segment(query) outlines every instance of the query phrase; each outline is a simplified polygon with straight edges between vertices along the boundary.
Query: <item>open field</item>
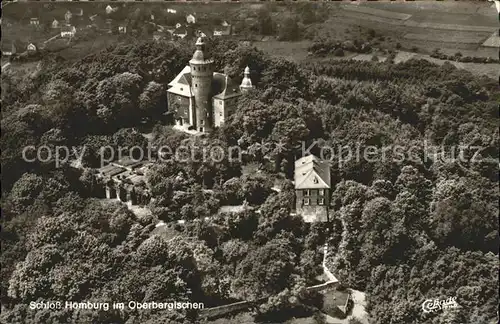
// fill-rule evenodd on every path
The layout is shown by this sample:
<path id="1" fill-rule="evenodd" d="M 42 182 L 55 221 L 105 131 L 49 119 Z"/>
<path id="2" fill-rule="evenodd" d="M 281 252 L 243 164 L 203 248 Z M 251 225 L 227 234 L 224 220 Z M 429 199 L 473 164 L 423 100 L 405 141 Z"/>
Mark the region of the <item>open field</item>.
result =
<path id="1" fill-rule="evenodd" d="M 417 40 L 438 42 L 453 43 L 478 44 L 483 42 L 487 36 L 483 33 L 463 32 L 443 32 L 439 32 L 431 33 L 409 33 L 404 36 L 405 39 Z"/>
<path id="2" fill-rule="evenodd" d="M 412 16 L 409 14 L 399 13 L 391 11 L 384 10 L 378 9 L 371 7 L 367 7 L 359 5 L 342 5 L 341 8 L 345 10 L 352 11 L 384 18 L 399 20 L 406 20 L 410 18 Z"/>
<path id="3" fill-rule="evenodd" d="M 311 41 L 289 42 L 271 40 L 269 41 L 255 42 L 252 44 L 259 49 L 272 55 L 285 58 L 292 61 L 297 62 L 301 61 L 307 58 L 308 52 L 308 48 L 312 43 Z"/>
<path id="4" fill-rule="evenodd" d="M 500 36 L 495 31 L 482 45 L 482 46 L 489 47 L 500 47 Z"/>
<path id="5" fill-rule="evenodd" d="M 432 29 L 453 30 L 475 32 L 493 32 L 497 26 L 493 24 L 485 24 L 482 20 L 480 25 L 460 24 L 458 19 L 452 20 L 454 19 L 448 20 L 454 23 L 442 23 L 443 20 L 438 20 L 442 22 L 440 23 L 424 19 L 414 20 L 413 16 L 409 20 L 404 20 L 392 18 L 388 15 L 380 16 L 373 13 L 367 13 L 367 12 L 352 10 L 355 8 L 361 8 L 361 7 L 350 5 L 343 5 L 342 8 L 347 12 L 346 16 L 353 17 L 359 17 L 360 19 L 372 21 L 385 24 L 418 28 Z"/>
<path id="6" fill-rule="evenodd" d="M 493 4 L 489 2 L 460 2 L 452 1 L 448 2 L 440 1 L 418 1 L 414 2 L 367 2 L 363 3 L 364 6 L 391 11 L 394 11 L 418 16 L 422 13 L 434 12 L 438 14 L 445 14 L 450 13 L 454 15 L 479 15 L 491 18 L 499 17 L 498 16 Z"/>

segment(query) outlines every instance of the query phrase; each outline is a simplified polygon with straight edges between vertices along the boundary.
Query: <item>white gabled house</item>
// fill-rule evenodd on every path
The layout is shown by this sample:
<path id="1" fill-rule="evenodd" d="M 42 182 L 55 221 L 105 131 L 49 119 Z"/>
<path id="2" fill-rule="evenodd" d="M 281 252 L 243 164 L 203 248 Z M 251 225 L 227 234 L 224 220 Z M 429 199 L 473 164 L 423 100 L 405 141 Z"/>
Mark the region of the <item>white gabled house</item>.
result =
<path id="1" fill-rule="evenodd" d="M 61 29 L 61 37 L 64 38 L 71 38 L 75 36 L 76 32 L 76 30 L 75 26 L 62 26 Z"/>
<path id="2" fill-rule="evenodd" d="M 190 14 L 186 16 L 186 22 L 189 24 L 195 24 L 196 22 L 196 17 L 192 14 Z"/>
<path id="3" fill-rule="evenodd" d="M 108 13 L 108 15 L 118 10 L 118 8 L 114 8 L 110 5 L 106 6 L 105 11 L 107 15 Z"/>

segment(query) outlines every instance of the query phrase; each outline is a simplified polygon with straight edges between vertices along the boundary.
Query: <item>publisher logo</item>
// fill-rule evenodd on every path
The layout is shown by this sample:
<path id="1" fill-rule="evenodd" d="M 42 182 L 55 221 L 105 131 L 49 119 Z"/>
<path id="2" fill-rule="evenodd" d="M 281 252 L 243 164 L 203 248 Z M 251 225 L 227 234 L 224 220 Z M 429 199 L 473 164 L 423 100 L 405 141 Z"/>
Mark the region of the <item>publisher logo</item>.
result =
<path id="1" fill-rule="evenodd" d="M 457 308 L 459 307 L 458 303 L 456 301 L 456 297 L 450 297 L 446 299 L 429 299 L 425 300 L 422 304 L 422 309 L 424 313 L 430 313 L 435 312 L 441 310 Z"/>

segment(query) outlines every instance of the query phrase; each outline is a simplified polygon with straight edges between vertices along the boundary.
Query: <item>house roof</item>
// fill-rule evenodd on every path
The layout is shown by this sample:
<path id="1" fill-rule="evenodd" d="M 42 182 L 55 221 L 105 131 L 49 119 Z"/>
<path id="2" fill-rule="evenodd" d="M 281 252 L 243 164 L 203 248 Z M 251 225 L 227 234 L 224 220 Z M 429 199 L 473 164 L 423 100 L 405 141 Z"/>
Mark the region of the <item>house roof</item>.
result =
<path id="1" fill-rule="evenodd" d="M 122 173 L 126 171 L 126 169 L 115 165 L 109 164 L 97 170 L 103 176 L 113 176 Z"/>
<path id="2" fill-rule="evenodd" d="M 238 85 L 231 80 L 227 75 L 220 73 L 214 73 L 212 85 L 212 90 L 214 94 L 214 98 L 219 99 L 227 99 L 233 97 L 239 96 L 240 94 Z"/>
<path id="3" fill-rule="evenodd" d="M 169 92 L 187 97 L 191 97 L 192 96 L 191 89 L 191 77 L 190 72 L 191 74 L 191 70 L 190 66 L 186 66 L 168 85 L 170 87 L 167 92 Z"/>
<path id="4" fill-rule="evenodd" d="M 331 185 L 330 172 L 330 166 L 327 161 L 323 161 L 313 155 L 308 155 L 310 156 L 303 157 L 295 161 L 295 170 L 294 174 L 295 186 L 296 189 L 329 189 Z"/>

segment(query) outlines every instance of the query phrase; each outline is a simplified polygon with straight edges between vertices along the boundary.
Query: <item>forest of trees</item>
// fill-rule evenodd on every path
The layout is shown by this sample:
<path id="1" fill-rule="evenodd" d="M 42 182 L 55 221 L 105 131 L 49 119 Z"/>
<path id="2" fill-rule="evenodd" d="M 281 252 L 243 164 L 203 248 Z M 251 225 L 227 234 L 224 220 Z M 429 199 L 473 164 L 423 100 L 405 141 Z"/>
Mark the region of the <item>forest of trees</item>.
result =
<path id="1" fill-rule="evenodd" d="M 498 253 L 498 103 L 500 99 L 497 81 L 473 76 L 448 64 L 438 66 L 422 60 L 411 60 L 402 64 L 341 61 L 297 64 L 268 56 L 258 50 L 229 41 L 214 40 L 211 49 L 217 69 L 240 81 L 244 67 L 249 65 L 257 91 L 244 96 L 225 125 L 203 140 L 203 145 L 240 145 L 248 154 L 246 161 L 198 162 L 156 162 L 148 177 L 148 185 L 155 199 L 149 206 L 154 216 L 138 218 L 120 203 L 105 203 L 89 196 L 89 171 L 24 162 L 21 155 L 24 145 L 85 145 L 92 148 L 83 161 L 85 168 L 94 167 L 99 145 L 131 146 L 147 144 L 137 129 L 139 121 L 153 125 L 153 144 L 177 147 L 189 137 L 161 126 L 168 108 L 165 102 L 166 85 L 185 65 L 194 51 L 191 43 L 118 45 L 76 61 L 65 61 L 55 56 L 44 57 L 39 73 L 22 75 L 2 74 L 2 256 L 2 319 L 8 323 L 193 323 L 197 313 L 184 311 L 116 312 L 31 311 L 28 307 L 29 301 L 56 300 L 91 301 L 135 300 L 140 301 L 186 300 L 203 301 L 208 307 L 243 299 L 253 300 L 275 294 L 280 295 L 254 310 L 256 320 L 282 319 L 293 314 L 313 314 L 318 299 L 304 291 L 321 272 L 322 244 L 329 239 L 332 249 L 328 264 L 344 285 L 367 292 L 369 316 L 372 323 L 491 323 L 496 321 Z M 305 225 L 299 216 L 289 216 L 294 187 L 286 179 L 280 194 L 271 190 L 273 178 L 291 177 L 294 161 L 302 153 L 296 144 L 302 141 L 333 146 L 399 146 L 412 151 L 420 159 L 374 161 L 354 160 L 342 165 L 332 164 L 333 195 L 331 236 L 326 237 L 326 224 Z M 278 173 L 241 174 L 246 163 L 264 164 L 264 157 L 256 147 L 267 143 L 279 167 Z M 423 299 L 456 296 L 461 308 L 452 312 L 424 314 L 420 311 Z M 442 148 L 465 147 L 466 161 L 423 157 L 428 155 L 426 143 Z M 154 234 L 156 219 L 169 223 L 179 219 L 192 220 L 183 226 L 172 226 L 169 240 Z M 238 214 L 219 213 L 220 206 L 245 202 L 252 208 Z M 480 155 L 473 159 L 475 146 L 481 147 Z M 279 149 L 273 149 L 277 141 L 286 144 Z"/>

